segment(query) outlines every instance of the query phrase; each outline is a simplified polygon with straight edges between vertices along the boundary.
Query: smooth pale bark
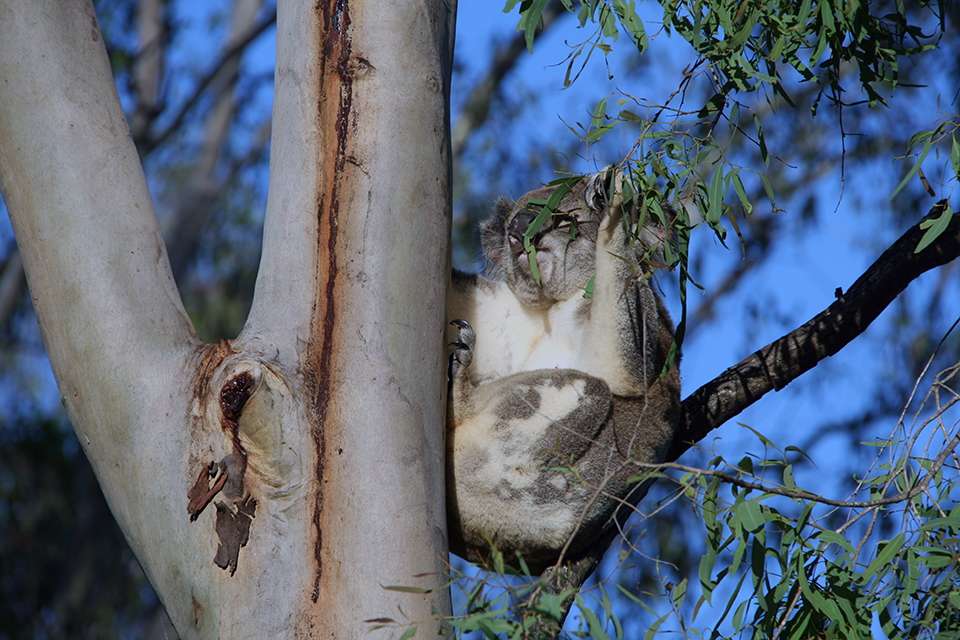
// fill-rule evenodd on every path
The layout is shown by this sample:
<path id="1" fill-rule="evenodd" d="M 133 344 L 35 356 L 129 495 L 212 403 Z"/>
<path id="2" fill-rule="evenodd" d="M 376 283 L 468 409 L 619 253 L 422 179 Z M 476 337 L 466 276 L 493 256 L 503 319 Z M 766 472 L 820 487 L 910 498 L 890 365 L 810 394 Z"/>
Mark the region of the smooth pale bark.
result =
<path id="1" fill-rule="evenodd" d="M 369 619 L 384 618 L 436 626 L 434 611 L 449 615 L 448 593 L 441 588 L 446 556 L 443 503 L 443 284 L 449 273 L 449 156 L 448 105 L 453 15 L 447 2 L 280 3 L 277 74 L 269 197 L 260 274 L 250 318 L 237 341 L 201 345 L 180 303 L 145 180 L 120 106 L 93 8 L 87 0 L 1 0 L 0 5 L 0 188 L 8 205 L 46 344 L 67 410 L 120 525 L 183 638 L 346 638 L 399 635 L 397 626 L 371 633 Z M 238 551 L 235 574 L 215 566 L 217 503 L 234 513 L 239 503 L 222 490 L 191 523 L 187 495 L 211 462 L 246 459 L 246 473 L 228 478 L 258 503 L 246 545 Z M 230 418 L 243 402 L 220 401 L 232 383 L 247 400 L 233 426 Z M 420 586 L 431 593 L 385 590 L 380 585 Z"/>
<path id="2" fill-rule="evenodd" d="M 449 269 L 449 141 L 448 112 L 453 10 L 444 2 L 372 1 L 353 3 L 281 5 L 278 20 L 278 47 L 270 187 L 265 224 L 263 257 L 250 318 L 237 343 L 296 364 L 315 383 L 314 410 L 320 419 L 327 460 L 315 470 L 325 478 L 322 504 L 314 505 L 322 533 L 319 601 L 334 618 L 322 621 L 335 629 L 355 627 L 359 619 L 382 617 L 429 621 L 431 608 L 450 610 L 445 591 L 424 596 L 379 589 L 373 583 L 438 589 L 446 562 L 442 454 L 444 331 L 442 309 Z M 315 280 L 293 277 L 304 272 L 318 274 Z"/>
<path id="3" fill-rule="evenodd" d="M 92 5 L 86 2 L 8 2 L 0 6 L 0 184 L 16 234 L 45 343 L 67 412 L 98 476 L 112 511 L 154 584 L 176 581 L 176 564 L 197 564 L 210 553 L 183 515 L 183 487 L 189 432 L 184 428 L 191 369 L 201 347 L 186 316 L 170 274 L 157 219 L 119 101 Z"/>

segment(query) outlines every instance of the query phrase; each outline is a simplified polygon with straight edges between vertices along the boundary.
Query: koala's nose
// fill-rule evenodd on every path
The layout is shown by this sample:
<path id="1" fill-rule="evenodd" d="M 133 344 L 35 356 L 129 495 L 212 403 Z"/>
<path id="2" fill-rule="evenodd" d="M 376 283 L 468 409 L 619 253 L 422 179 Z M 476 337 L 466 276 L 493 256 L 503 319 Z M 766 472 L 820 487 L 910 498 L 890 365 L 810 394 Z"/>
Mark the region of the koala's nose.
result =
<path id="1" fill-rule="evenodd" d="M 519 212 L 513 216 L 508 225 L 508 232 L 511 238 L 522 243 L 524 234 L 526 230 L 536 217 L 536 213 L 524 210 Z"/>

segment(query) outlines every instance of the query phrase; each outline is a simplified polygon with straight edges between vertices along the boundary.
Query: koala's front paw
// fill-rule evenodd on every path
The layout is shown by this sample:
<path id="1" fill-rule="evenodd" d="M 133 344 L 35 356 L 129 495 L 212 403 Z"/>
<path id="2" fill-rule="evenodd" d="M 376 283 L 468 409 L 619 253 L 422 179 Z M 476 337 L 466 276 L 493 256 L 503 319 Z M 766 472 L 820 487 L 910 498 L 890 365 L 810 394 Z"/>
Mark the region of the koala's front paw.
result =
<path id="1" fill-rule="evenodd" d="M 458 330 L 457 338 L 450 345 L 457 348 L 450 356 L 448 374 L 450 380 L 453 380 L 457 373 L 461 368 L 469 366 L 472 360 L 473 350 L 476 343 L 476 336 L 475 332 L 469 323 L 461 319 L 454 319 L 450 324 L 457 326 Z"/>

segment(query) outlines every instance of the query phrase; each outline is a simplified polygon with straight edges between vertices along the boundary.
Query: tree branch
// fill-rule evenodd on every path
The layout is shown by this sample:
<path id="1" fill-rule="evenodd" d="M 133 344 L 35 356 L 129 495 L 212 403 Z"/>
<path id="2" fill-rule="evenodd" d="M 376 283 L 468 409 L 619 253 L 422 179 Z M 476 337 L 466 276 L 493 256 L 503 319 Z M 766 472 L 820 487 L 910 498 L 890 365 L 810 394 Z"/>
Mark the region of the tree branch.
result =
<path id="1" fill-rule="evenodd" d="M 452 158 L 457 159 L 461 156 L 471 135 L 475 131 L 487 120 L 493 98 L 506 74 L 514 67 L 519 57 L 526 49 L 525 33 L 520 32 L 505 46 L 497 49 L 489 73 L 475 85 L 469 96 L 451 133 Z M 549 4 L 541 16 L 540 34 L 547 30 L 562 15 L 566 13 L 562 3 L 557 0 Z"/>
<path id="2" fill-rule="evenodd" d="M 169 135 L 178 130 L 182 121 L 190 112 L 211 83 L 220 76 L 225 67 L 234 59 L 238 59 L 246 47 L 269 27 L 276 24 L 277 17 L 276 10 L 274 10 L 259 23 L 251 24 L 246 32 L 239 34 L 209 71 L 199 79 L 193 92 L 173 118 L 168 126 L 155 136 L 147 136 L 136 141 L 137 147 L 140 155 L 144 156 L 164 142 Z"/>
<path id="3" fill-rule="evenodd" d="M 694 479 L 699 476 L 716 477 L 729 484 L 745 489 L 773 495 L 777 495 L 799 500 L 804 500 L 830 506 L 844 508 L 870 509 L 899 503 L 909 500 L 925 491 L 931 479 L 937 474 L 949 455 L 960 443 L 960 434 L 953 437 L 930 466 L 930 470 L 925 471 L 922 481 L 917 482 L 908 489 L 891 496 L 863 501 L 844 501 L 827 498 L 802 490 L 776 487 L 766 482 L 750 482 L 742 479 L 743 471 L 737 475 L 716 469 L 705 469 L 672 463 L 637 463 L 638 467 L 653 470 L 672 469 L 693 475 Z M 954 405 L 958 401 L 954 400 L 947 404 L 944 409 Z M 891 486 L 888 481 L 886 487 Z"/>
<path id="4" fill-rule="evenodd" d="M 15 246 L 10 249 L 5 262 L 0 268 L 0 329 L 6 326 L 16 310 L 23 294 L 26 290 L 26 282 L 19 250 Z"/>
<path id="5" fill-rule="evenodd" d="M 159 0 L 139 0 L 137 17 L 140 49 L 133 65 L 132 72 L 136 105 L 129 119 L 131 131 L 135 141 L 146 136 L 150 125 L 160 112 L 159 97 L 164 71 L 164 60 L 165 54 L 164 39 L 167 30 L 165 22 L 162 18 L 163 2 Z"/>
<path id="6" fill-rule="evenodd" d="M 680 424 L 667 458 L 668 463 L 676 461 L 684 452 L 714 429 L 740 413 L 771 390 L 781 389 L 825 358 L 835 354 L 865 330 L 908 284 L 927 271 L 948 263 L 960 256 L 960 215 L 954 215 L 949 225 L 936 241 L 919 253 L 914 252 L 926 230 L 921 227 L 924 221 L 939 218 L 947 204 L 946 199 L 936 204 L 926 217 L 897 240 L 853 285 L 846 294 L 838 290 L 836 302 L 801 327 L 756 352 L 699 389 L 682 402 Z M 619 532 L 619 527 L 611 527 L 583 556 L 564 561 L 562 565 L 548 569 L 540 576 L 545 585 L 530 598 L 531 606 L 543 592 L 559 595 L 565 590 L 574 590 L 563 602 L 560 620 L 539 620 L 527 633 L 526 637 L 540 640 L 557 637 L 573 601 L 573 596 L 599 564 L 604 554 Z M 903 497 L 896 496 L 887 500 L 894 501 Z"/>
<path id="7" fill-rule="evenodd" d="M 620 526 L 610 528 L 578 558 L 563 561 L 561 565 L 547 568 L 540 577 L 544 584 L 534 591 L 528 601 L 527 611 L 533 612 L 543 593 L 559 595 L 565 591 L 569 594 L 562 600 L 559 620 L 541 617 L 530 628 L 523 637 L 532 640 L 546 640 L 558 637 L 566 617 L 573 604 L 576 594 L 601 561 L 606 551 L 620 533 Z"/>
<path id="8" fill-rule="evenodd" d="M 221 149 L 233 123 L 235 109 L 233 93 L 240 74 L 240 52 L 231 43 L 243 42 L 245 46 L 270 23 L 276 19 L 275 13 L 258 27 L 255 23 L 256 14 L 261 0 L 238 0 L 233 7 L 233 15 L 230 28 L 226 37 L 225 50 L 234 51 L 233 55 L 226 56 L 218 71 L 221 77 L 216 89 L 212 107 L 204 125 L 203 140 L 199 147 L 198 159 L 183 195 L 179 200 L 174 217 L 175 222 L 168 251 L 175 280 L 179 283 L 188 264 L 197 251 L 201 232 L 205 227 L 214 204 L 221 193 L 226 182 L 214 181 L 214 174 L 221 157 Z"/>
<path id="9" fill-rule="evenodd" d="M 209 564 L 207 540 L 179 535 L 187 528 L 173 516 L 183 509 L 174 499 L 180 451 L 185 459 L 190 426 L 186 400 L 177 406 L 171 399 L 188 395 L 191 369 L 202 349 L 174 285 L 155 210 L 129 131 L 92 3 L 39 0 L 30 3 L 2 2 L 0 30 L 0 185 L 18 242 L 50 364 L 58 382 L 62 402 L 102 486 L 111 509 L 154 585 L 167 575 L 182 587 L 186 571 L 176 569 L 162 551 L 175 548 L 177 558 L 203 558 Z"/>
<path id="10" fill-rule="evenodd" d="M 825 310 L 797 329 L 754 353 L 693 393 L 682 402 L 680 424 L 666 461 L 675 461 L 691 446 L 705 437 L 711 431 L 743 411 L 771 390 L 780 390 L 824 359 L 835 354 L 865 330 L 908 284 L 925 272 L 950 262 L 960 256 L 960 216 L 954 215 L 948 227 L 935 242 L 919 253 L 914 251 L 925 232 L 920 223 L 912 227 L 898 240 L 844 293 L 838 290 L 838 299 Z M 946 205 L 946 200 L 935 205 L 924 221 L 939 218 Z"/>

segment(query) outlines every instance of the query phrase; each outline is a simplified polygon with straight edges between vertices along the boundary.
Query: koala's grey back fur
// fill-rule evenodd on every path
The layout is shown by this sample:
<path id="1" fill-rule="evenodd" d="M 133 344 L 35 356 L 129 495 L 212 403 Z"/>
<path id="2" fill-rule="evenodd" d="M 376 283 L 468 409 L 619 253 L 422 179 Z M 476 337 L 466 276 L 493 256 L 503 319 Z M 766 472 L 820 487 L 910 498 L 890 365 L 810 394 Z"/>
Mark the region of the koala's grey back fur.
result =
<path id="1" fill-rule="evenodd" d="M 648 224 L 638 242 L 631 236 L 632 211 L 624 211 L 623 198 L 613 194 L 620 175 L 606 172 L 577 183 L 533 240 L 541 282 L 534 281 L 521 237 L 537 212 L 530 202 L 547 200 L 556 187 L 548 187 L 528 193 L 516 203 L 499 200 L 494 217 L 480 227 L 487 277 L 454 272 L 448 303 L 447 319 L 467 321 L 458 330 L 448 411 L 447 484 L 451 551 L 475 561 L 486 561 L 491 543 L 509 559 L 518 551 L 534 571 L 553 563 L 569 539 L 574 555 L 611 524 L 619 505 L 637 504 L 650 483 L 627 484 L 626 479 L 641 472 L 631 461 L 660 462 L 670 447 L 679 412 L 680 381 L 677 365 L 659 379 L 673 339 L 673 323 L 640 264 L 646 254 L 662 260 L 656 246 L 667 234 L 656 225 Z M 595 275 L 593 298 L 583 298 L 583 290 Z"/>

